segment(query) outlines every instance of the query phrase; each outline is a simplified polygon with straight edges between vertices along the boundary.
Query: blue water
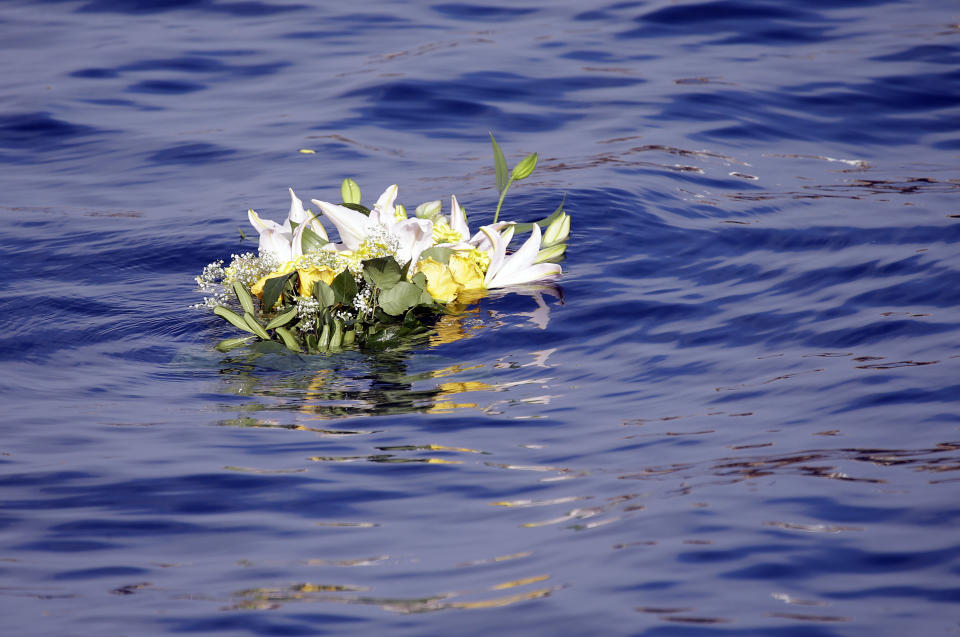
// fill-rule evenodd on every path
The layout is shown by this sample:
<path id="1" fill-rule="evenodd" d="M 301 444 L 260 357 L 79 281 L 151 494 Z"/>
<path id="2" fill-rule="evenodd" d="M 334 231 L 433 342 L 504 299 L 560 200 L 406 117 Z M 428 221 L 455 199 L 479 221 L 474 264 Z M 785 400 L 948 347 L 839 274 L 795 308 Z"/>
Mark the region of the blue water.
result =
<path id="1" fill-rule="evenodd" d="M 0 604 L 4 635 L 481 635 L 806 636 L 949 635 L 960 632 L 960 196 L 960 14 L 937 0 L 781 3 L 772 1 L 464 3 L 373 2 L 342 4 L 243 0 L 11 1 L 0 4 L 0 290 L 0 389 Z M 239 237 L 248 207 L 277 220 L 287 212 L 287 186 L 306 198 L 335 199 L 342 177 L 357 178 L 368 199 L 395 182 L 407 206 L 456 193 L 476 225 L 489 221 L 496 199 L 488 131 L 495 132 L 511 163 L 536 150 L 542 159 L 533 177 L 510 188 L 503 217 L 528 221 L 550 213 L 565 192 L 574 227 L 559 294 L 498 295 L 441 322 L 431 343 L 400 351 L 312 356 L 212 349 L 230 326 L 189 306 L 199 300 L 192 278 L 206 263 L 255 246 Z"/>

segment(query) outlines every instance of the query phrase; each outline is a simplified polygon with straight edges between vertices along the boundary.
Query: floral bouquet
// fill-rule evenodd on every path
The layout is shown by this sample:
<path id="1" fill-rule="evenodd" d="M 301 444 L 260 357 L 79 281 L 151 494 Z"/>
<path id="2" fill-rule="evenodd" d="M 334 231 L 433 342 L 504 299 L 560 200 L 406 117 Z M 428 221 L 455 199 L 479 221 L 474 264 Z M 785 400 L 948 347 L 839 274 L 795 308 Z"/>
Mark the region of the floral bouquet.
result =
<path id="1" fill-rule="evenodd" d="M 260 218 L 252 209 L 247 216 L 259 235 L 259 253 L 234 255 L 226 268 L 222 260 L 209 264 L 196 279 L 201 291 L 210 295 L 198 307 L 208 308 L 248 335 L 221 341 L 216 348 L 224 352 L 257 340 L 282 342 L 291 351 L 316 353 L 353 346 L 385 347 L 402 340 L 429 334 L 431 318 L 482 297 L 485 291 L 555 278 L 562 272 L 557 262 L 565 251 L 571 221 L 561 205 L 548 217 L 538 222 L 522 224 L 498 220 L 504 197 L 512 182 L 529 177 L 537 163 L 536 153 L 527 156 L 510 171 L 499 145 L 492 136 L 499 201 L 492 222 L 471 235 L 465 210 L 453 195 L 448 216 L 443 214 L 440 200 L 417 205 L 413 217 L 397 202 L 398 186 L 389 186 L 370 209 L 360 204 L 360 189 L 353 179 L 343 180 L 340 205 L 312 199 L 320 211 L 314 215 L 290 189 L 291 208 L 284 224 Z M 508 254 L 508 246 L 516 234 L 531 233 L 517 250 Z M 340 243 L 332 242 L 322 221 L 327 218 L 338 230 Z"/>

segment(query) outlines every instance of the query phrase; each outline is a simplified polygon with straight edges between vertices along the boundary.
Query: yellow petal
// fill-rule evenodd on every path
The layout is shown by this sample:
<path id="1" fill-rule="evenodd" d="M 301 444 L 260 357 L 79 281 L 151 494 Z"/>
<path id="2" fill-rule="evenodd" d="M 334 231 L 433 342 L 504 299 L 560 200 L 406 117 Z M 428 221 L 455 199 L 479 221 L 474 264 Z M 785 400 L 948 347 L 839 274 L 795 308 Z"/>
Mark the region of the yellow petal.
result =
<path id="1" fill-rule="evenodd" d="M 468 290 L 483 289 L 484 275 L 473 258 L 466 254 L 455 252 L 450 258 L 448 267 L 455 281 L 459 284 L 462 289 Z"/>
<path id="2" fill-rule="evenodd" d="M 448 266 L 440 263 L 431 258 L 427 258 L 419 262 L 418 267 L 419 272 L 421 272 L 427 277 L 427 291 L 436 301 L 443 304 L 448 303 L 454 299 L 459 291 L 460 287 L 453 277 Z"/>
<path id="3" fill-rule="evenodd" d="M 325 267 L 313 267 L 304 269 L 298 269 L 299 279 L 300 283 L 299 288 L 299 294 L 302 296 L 312 296 L 314 285 L 317 281 L 322 281 L 328 285 L 332 283 L 333 279 L 337 276 L 337 272 Z"/>

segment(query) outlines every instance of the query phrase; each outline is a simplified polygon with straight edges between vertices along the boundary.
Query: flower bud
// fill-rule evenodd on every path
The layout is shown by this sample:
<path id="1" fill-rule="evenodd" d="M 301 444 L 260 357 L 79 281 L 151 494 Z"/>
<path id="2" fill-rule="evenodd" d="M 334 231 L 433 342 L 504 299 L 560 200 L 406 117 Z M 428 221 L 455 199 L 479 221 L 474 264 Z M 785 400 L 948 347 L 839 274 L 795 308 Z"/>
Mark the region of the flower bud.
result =
<path id="1" fill-rule="evenodd" d="M 541 245 L 544 247 L 550 247 L 563 242 L 569 237 L 570 223 L 570 217 L 564 211 L 559 216 L 551 222 L 544 234 Z"/>
<path id="2" fill-rule="evenodd" d="M 562 244 L 557 244 L 539 251 L 533 263 L 536 264 L 551 261 L 558 258 L 563 255 L 566 249 L 566 243 L 560 243 Z"/>
<path id="3" fill-rule="evenodd" d="M 415 211 L 415 215 L 419 218 L 423 218 L 432 220 L 442 212 L 442 204 L 440 200 L 435 200 L 433 201 L 423 203 L 418 206 Z"/>

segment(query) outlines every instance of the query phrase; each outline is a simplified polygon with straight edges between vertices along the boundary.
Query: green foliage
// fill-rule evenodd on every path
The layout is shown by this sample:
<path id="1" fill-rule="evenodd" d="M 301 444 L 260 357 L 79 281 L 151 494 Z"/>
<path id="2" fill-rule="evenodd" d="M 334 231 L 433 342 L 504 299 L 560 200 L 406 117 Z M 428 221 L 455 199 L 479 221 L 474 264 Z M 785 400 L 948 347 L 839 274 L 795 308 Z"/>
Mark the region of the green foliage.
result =
<path id="1" fill-rule="evenodd" d="M 508 184 L 508 167 L 502 151 L 492 133 L 489 133 L 493 149 L 495 166 L 496 184 L 498 193 L 504 193 Z"/>
<path id="2" fill-rule="evenodd" d="M 390 256 L 371 259 L 363 262 L 363 275 L 366 281 L 370 284 L 386 290 L 391 288 L 399 282 L 402 278 L 401 269 L 394 257 Z"/>
<path id="3" fill-rule="evenodd" d="M 493 221 L 496 223 L 507 191 L 512 183 L 529 177 L 532 173 L 536 166 L 538 158 L 537 152 L 530 154 L 514 167 L 514 171 L 510 172 L 502 151 L 491 132 L 490 134 L 491 142 L 493 147 L 497 189 L 500 195 Z"/>
<path id="4" fill-rule="evenodd" d="M 238 281 L 234 281 L 233 286 L 234 291 L 241 306 L 247 313 L 254 313 L 254 304 L 251 296 L 243 284 Z"/>
<path id="5" fill-rule="evenodd" d="M 329 242 L 322 237 L 310 228 L 304 228 L 301 241 L 301 248 L 303 253 L 306 253 L 320 249 Z"/>
<path id="6" fill-rule="evenodd" d="M 388 314 L 392 316 L 399 316 L 420 302 L 422 290 L 417 285 L 404 281 L 399 281 L 390 288 L 382 292 L 379 298 L 380 307 Z"/>
<path id="7" fill-rule="evenodd" d="M 340 204 L 347 208 L 354 210 L 363 214 L 369 216 L 370 212 L 370 209 L 358 203 L 342 202 L 344 203 Z"/>
<path id="8" fill-rule="evenodd" d="M 334 305 L 336 301 L 336 294 L 330 286 L 322 281 L 317 281 L 314 286 L 313 295 L 315 299 L 319 302 L 322 308 L 327 308 Z"/>
<path id="9" fill-rule="evenodd" d="M 268 330 L 283 326 L 292 321 L 297 315 L 297 309 L 295 307 L 290 310 L 274 318 L 268 322 L 265 328 Z"/>
<path id="10" fill-rule="evenodd" d="M 297 275 L 296 271 L 269 279 L 265 282 L 261 299 L 261 307 L 269 311 L 274 307 L 291 278 Z"/>
<path id="11" fill-rule="evenodd" d="M 330 286 L 334 293 L 335 304 L 343 305 L 351 305 L 358 291 L 357 283 L 352 274 L 347 269 L 335 277 Z"/>
<path id="12" fill-rule="evenodd" d="M 420 255 L 421 260 L 428 258 L 431 258 L 439 263 L 448 264 L 453 251 L 451 248 L 435 246 L 422 251 Z"/>

